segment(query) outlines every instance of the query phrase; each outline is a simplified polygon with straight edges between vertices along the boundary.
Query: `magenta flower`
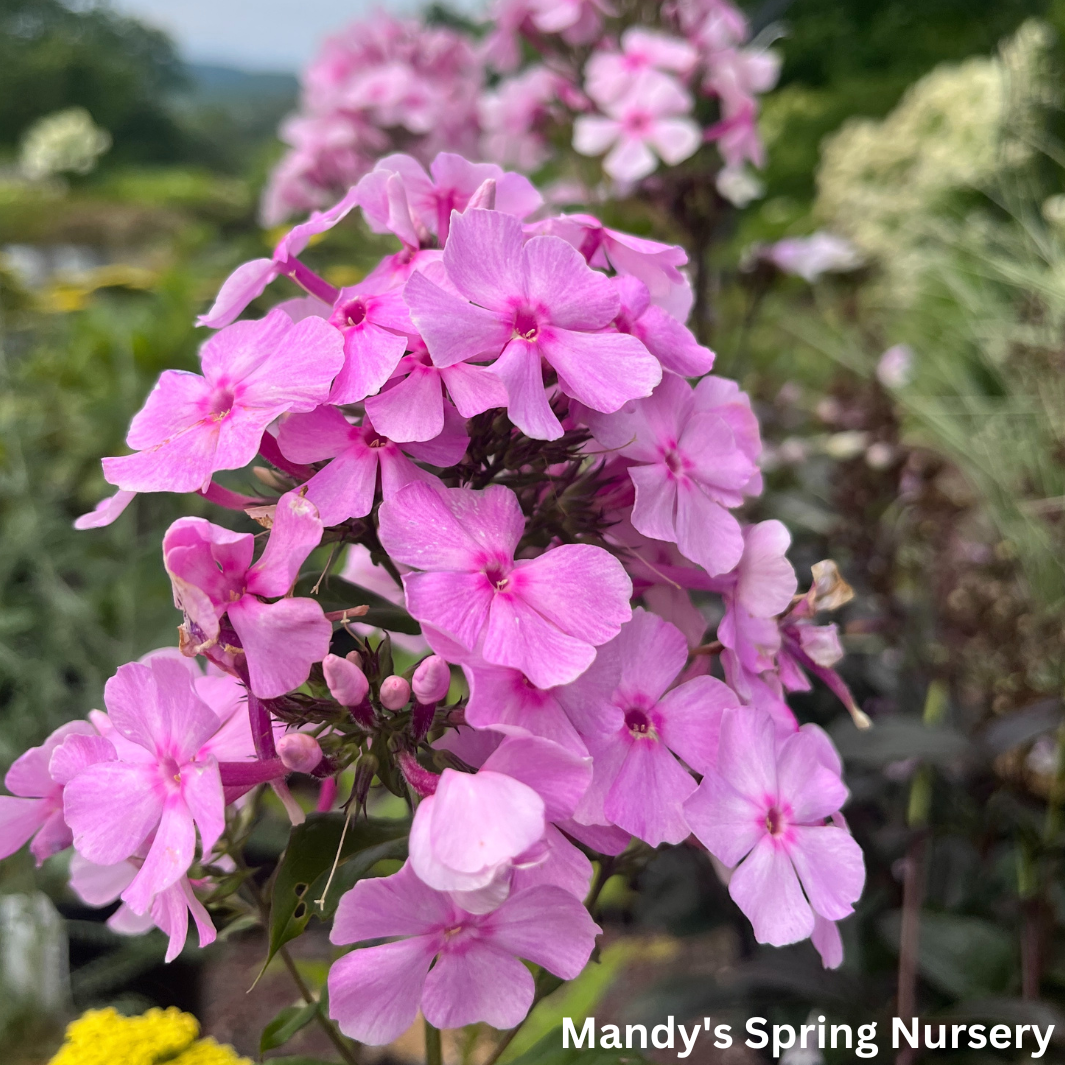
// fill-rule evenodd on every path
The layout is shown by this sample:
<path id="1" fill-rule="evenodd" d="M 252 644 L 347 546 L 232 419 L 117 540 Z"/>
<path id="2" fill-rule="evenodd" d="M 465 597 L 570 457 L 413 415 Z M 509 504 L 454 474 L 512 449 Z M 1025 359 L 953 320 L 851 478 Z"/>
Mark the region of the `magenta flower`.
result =
<path id="1" fill-rule="evenodd" d="M 263 433 L 268 425 L 286 411 L 308 411 L 326 400 L 332 380 L 343 364 L 343 341 L 338 331 L 320 319 L 311 316 L 296 324 L 282 311 L 274 309 L 264 320 L 235 323 L 212 337 L 200 350 L 204 376 L 181 371 L 165 370 L 131 425 L 126 442 L 137 453 L 102 460 L 106 480 L 126 491 L 195 491 L 206 488 L 215 470 L 243 468 L 256 456 Z"/>
<path id="2" fill-rule="evenodd" d="M 444 368 L 471 359 L 496 359 L 492 368 L 508 388 L 510 419 L 530 436 L 555 440 L 564 432 L 547 399 L 541 367 L 542 360 L 556 371 L 562 391 L 597 411 L 615 411 L 629 399 L 648 395 L 661 378 L 660 364 L 635 337 L 602 331 L 615 319 L 620 302 L 608 279 L 590 269 L 578 254 L 561 239 L 537 236 L 525 243 L 520 222 L 497 211 L 474 210 L 455 218 L 442 262 L 458 296 L 433 283 L 423 273 L 411 276 L 404 294 L 435 364 Z"/>
<path id="3" fill-rule="evenodd" d="M 208 913 L 193 891 L 192 883 L 183 875 L 175 883 L 157 894 L 145 914 L 138 914 L 124 902 L 106 922 L 113 932 L 123 935 L 141 935 L 155 925 L 169 937 L 165 961 L 169 963 L 180 954 L 185 945 L 188 931 L 188 920 L 190 912 L 197 926 L 199 947 L 204 948 L 216 940 L 216 931 Z M 127 859 L 108 866 L 94 864 L 76 852 L 71 859 L 70 887 L 88 905 L 96 907 L 107 906 L 119 899 L 135 878 L 141 866 L 139 858 Z"/>
<path id="4" fill-rule="evenodd" d="M 435 481 L 433 476 L 412 462 L 412 458 L 443 468 L 453 465 L 463 457 L 468 441 L 461 422 L 449 424 L 448 430 L 429 442 L 396 444 L 377 432 L 368 414 L 361 425 L 351 425 L 335 407 L 323 406 L 309 413 L 289 415 L 282 423 L 278 436 L 278 444 L 285 457 L 297 463 L 311 463 L 332 459 L 305 484 L 305 498 L 317 507 L 322 526 L 334 526 L 349 518 L 363 517 L 371 512 L 375 496 L 379 470 L 382 497 L 389 500 L 403 487 L 416 480 Z"/>
<path id="5" fill-rule="evenodd" d="M 648 288 L 639 278 L 629 275 L 622 275 L 614 278 L 621 305 L 615 324 L 618 330 L 636 336 L 658 360 L 665 369 L 685 377 L 700 377 L 709 372 L 714 362 L 714 352 L 698 343 L 688 328 L 660 307 L 651 303 Z"/>
<path id="6" fill-rule="evenodd" d="M 524 518 L 514 492 L 499 485 L 479 491 L 464 489 L 441 490 L 415 482 L 381 505 L 379 537 L 392 559 L 421 571 L 403 575 L 408 610 L 416 619 L 436 627 L 491 664 L 521 670 L 536 687 L 547 688 L 573 681 L 593 662 L 596 647 L 614 637 L 630 615 L 631 584 L 621 564 L 603 549 L 583 544 L 561 545 L 533 559 L 513 559 L 524 530 Z"/>
<path id="7" fill-rule="evenodd" d="M 242 264 L 224 282 L 210 310 L 198 319 L 197 324 L 215 329 L 220 329 L 234 322 L 252 300 L 258 297 L 274 279 L 283 275 L 291 276 L 298 282 L 305 280 L 308 273 L 299 262 L 297 256 L 307 247 L 311 238 L 332 228 L 346 216 L 359 202 L 358 189 L 352 188 L 343 198 L 325 212 L 315 211 L 307 221 L 292 228 L 277 244 L 271 258 L 258 259 Z M 320 292 L 312 292 L 316 295 L 325 295 Z"/>
<path id="8" fill-rule="evenodd" d="M 373 1046 L 392 1042 L 413 1023 L 420 1008 L 427 1021 L 443 1030 L 482 1021 L 498 1029 L 512 1028 L 523 1019 L 533 1000 L 534 982 L 529 970 L 517 959 L 524 958 L 567 980 L 576 977 L 588 961 L 599 930 L 579 900 L 560 888 L 545 885 L 517 892 L 491 913 L 474 915 L 458 907 L 448 896 L 424 885 L 408 863 L 391 877 L 363 880 L 341 898 L 330 937 L 336 945 L 397 936 L 397 941 L 352 951 L 333 964 L 328 979 L 330 1014 L 346 1035 Z"/>
<path id="9" fill-rule="evenodd" d="M 186 872 L 194 859 L 197 827 L 204 855 L 208 854 L 224 828 L 224 802 L 217 760 L 213 755 L 202 755 L 201 748 L 219 730 L 220 720 L 195 693 L 188 669 L 175 659 L 158 655 L 147 664 L 130 663 L 121 667 L 104 688 L 111 723 L 123 738 L 138 749 L 125 760 L 101 761 L 82 770 L 66 785 L 63 809 L 79 853 L 97 864 L 112 865 L 134 855 L 154 830 L 155 836 L 140 869 L 122 895 L 136 913 L 145 913 L 156 895 L 177 882 Z"/>
<path id="10" fill-rule="evenodd" d="M 655 615 L 638 608 L 614 640 L 600 649 L 591 668 L 577 681 L 558 694 L 586 741 L 594 759 L 594 778 L 575 814 L 575 820 L 592 824 L 613 824 L 655 846 L 663 842 L 680 843 L 690 832 L 681 807 L 696 788 L 695 781 L 674 755 L 698 772 L 705 772 L 715 761 L 718 723 L 724 709 L 738 705 L 735 696 L 724 684 L 710 677 L 698 677 L 667 691 L 687 662 L 688 648 L 682 632 Z"/>
<path id="11" fill-rule="evenodd" d="M 0 859 L 10 856 L 32 839 L 31 851 L 39 867 L 47 858 L 71 846 L 72 836 L 63 816 L 63 784 L 55 780 L 50 772 L 50 763 L 55 752 L 72 736 L 100 742 L 96 729 L 87 721 L 74 721 L 63 725 L 52 733 L 41 746 L 29 749 L 12 764 L 5 777 L 4 783 L 11 796 L 0 796 Z"/>
<path id="12" fill-rule="evenodd" d="M 616 415 L 602 416 L 587 411 L 585 416 L 598 442 L 634 462 L 628 473 L 637 491 L 630 521 L 645 536 L 676 543 L 685 556 L 703 567 L 712 576 L 731 571 L 738 563 L 743 551 L 743 536 L 738 522 L 728 509 L 742 504 L 742 492 L 754 474 L 756 468 L 738 444 L 727 420 L 715 413 L 697 411 L 693 391 L 682 378 L 667 374 L 651 398 L 634 402 Z"/>
<path id="13" fill-rule="evenodd" d="M 660 159 L 669 165 L 675 165 L 694 154 L 702 140 L 698 125 L 691 119 L 692 101 L 690 94 L 670 76 L 648 69 L 635 76 L 629 89 L 622 97 L 604 105 L 605 115 L 579 115 L 574 122 L 573 148 L 582 155 L 597 156 L 607 152 L 603 165 L 604 171 L 617 181 L 635 182 L 654 172 Z"/>
<path id="14" fill-rule="evenodd" d="M 448 237 L 452 211 L 464 212 L 475 192 L 488 180 L 495 181 L 494 210 L 523 219 L 543 205 L 543 198 L 524 175 L 505 171 L 493 163 L 471 163 L 461 156 L 450 152 L 441 152 L 433 160 L 427 173 L 420 163 L 409 155 L 397 154 L 386 156 L 377 162 L 375 169 L 393 171 L 402 177 L 410 210 L 427 232 L 436 236 L 440 246 L 444 246 Z"/>
<path id="15" fill-rule="evenodd" d="M 807 938 L 814 932 L 816 916 L 835 922 L 849 915 L 863 888 L 865 875 L 861 850 L 846 830 L 824 822 L 838 812 L 848 796 L 837 769 L 826 764 L 823 734 L 804 728 L 780 741 L 772 718 L 749 707 L 725 713 L 721 723 L 717 767 L 708 771 L 696 794 L 685 803 L 685 813 L 695 834 L 722 863 L 735 868 L 729 884 L 730 895 L 752 923 L 757 941 L 779 946 Z"/>
<path id="16" fill-rule="evenodd" d="M 629 90 L 635 77 L 645 70 L 671 71 L 681 75 L 689 73 L 699 57 L 696 49 L 687 41 L 638 26 L 631 26 L 620 36 L 621 52 L 602 51 L 593 53 L 585 67 L 585 86 L 590 97 L 601 106 L 618 100 Z"/>
<path id="17" fill-rule="evenodd" d="M 207 652 L 219 643 L 221 617 L 226 614 L 242 645 L 253 692 L 261 698 L 275 698 L 305 682 L 312 664 L 326 655 L 332 630 L 318 603 L 308 598 L 280 598 L 271 604 L 263 600 L 286 596 L 297 579 L 300 566 L 321 539 L 322 524 L 314 505 L 293 491 L 279 499 L 269 539 L 261 557 L 253 564 L 254 537 L 250 534 L 234 533 L 199 518 L 182 518 L 172 524 L 163 539 L 164 563 L 172 582 L 176 605 L 185 612 L 181 635 L 183 652 L 192 655 Z"/>

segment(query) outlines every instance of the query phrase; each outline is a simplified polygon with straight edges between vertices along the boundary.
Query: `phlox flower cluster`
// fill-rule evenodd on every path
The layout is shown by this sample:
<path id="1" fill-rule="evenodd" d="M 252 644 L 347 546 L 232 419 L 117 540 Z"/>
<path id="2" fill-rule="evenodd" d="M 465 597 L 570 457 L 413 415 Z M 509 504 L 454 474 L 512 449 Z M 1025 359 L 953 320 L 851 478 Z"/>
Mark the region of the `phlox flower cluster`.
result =
<path id="1" fill-rule="evenodd" d="M 717 188 L 736 203 L 749 199 L 757 183 L 746 167 L 765 165 L 764 148 L 758 132 L 759 96 L 774 87 L 780 70 L 776 54 L 751 41 L 747 20 L 729 0 L 681 0 L 660 6 L 658 25 L 628 25 L 608 0 L 495 0 L 488 14 L 487 34 L 480 41 L 455 30 L 398 20 L 380 13 L 330 38 L 304 76 L 302 109 L 282 125 L 281 136 L 292 148 L 275 171 L 264 199 L 263 215 L 268 224 L 328 202 L 372 167 L 375 158 L 398 148 L 426 163 L 441 146 L 529 173 L 539 170 L 567 140 L 578 155 L 601 158 L 607 185 L 627 190 L 663 165 L 670 168 L 692 157 L 704 143 L 716 143 L 722 165 Z M 557 185 L 557 196 L 566 196 L 564 182 Z"/>
<path id="2" fill-rule="evenodd" d="M 216 935 L 204 895 L 232 874 L 230 897 L 239 897 L 242 831 L 255 789 L 271 786 L 296 825 L 305 817 L 287 782 L 317 789 L 319 817 L 339 801 L 350 817 L 385 786 L 411 802 L 407 859 L 397 873 L 359 881 L 340 900 L 330 934 L 335 945 L 357 945 L 330 969 L 328 1010 L 346 1036 L 377 1045 L 397 1038 L 420 1012 L 435 1027 L 518 1025 L 534 1000 L 532 964 L 566 981 L 580 974 L 601 931 L 585 902 L 604 859 L 686 841 L 713 854 L 758 941 L 777 945 L 811 938 L 828 966 L 843 958 L 836 922 L 849 915 L 863 888 L 863 860 L 840 812 L 848 796 L 827 734 L 794 718 L 786 695 L 823 681 L 862 719 L 834 668 L 842 653 L 835 627 L 817 621 L 851 594 L 831 563 L 820 563 L 802 596 L 781 522 L 744 523 L 740 508 L 761 491 L 759 422 L 737 383 L 711 373 L 715 357 L 685 326 L 691 299 L 682 249 L 609 229 L 587 214 L 527 221 L 542 199 L 525 177 L 442 153 L 426 169 L 410 155 L 385 156 L 332 209 L 316 214 L 283 239 L 272 257 L 238 267 L 200 322 L 213 330 L 201 349 L 201 374 L 166 371 L 131 424 L 126 455 L 104 459 L 104 474 L 117 490 L 84 524 L 106 524 L 139 492 L 200 492 L 231 519 L 180 518 L 166 531 L 161 550 L 181 620 L 179 647 L 121 667 L 105 688 L 105 710 L 63 727 L 12 765 L 0 803 L 0 855 L 28 843 L 39 862 L 72 845 L 71 887 L 92 906 L 121 902 L 109 924 L 129 935 L 156 925 L 170 936 L 169 958 L 184 947 L 190 913 L 202 946 Z M 299 258 L 305 244 L 356 209 L 400 246 L 356 286 L 333 289 Z M 306 291 L 256 319 L 242 317 L 252 299 L 295 283 Z M 387 627 L 399 614 L 421 633 L 395 634 L 414 664 L 395 673 Z M 243 495 L 214 479 L 255 462 L 259 494 Z M 320 592 L 339 585 L 355 603 L 327 613 Z M 600 18 L 601 8 L 577 4 L 565 34 Z M 343 580 L 321 576 L 343 548 Z"/>

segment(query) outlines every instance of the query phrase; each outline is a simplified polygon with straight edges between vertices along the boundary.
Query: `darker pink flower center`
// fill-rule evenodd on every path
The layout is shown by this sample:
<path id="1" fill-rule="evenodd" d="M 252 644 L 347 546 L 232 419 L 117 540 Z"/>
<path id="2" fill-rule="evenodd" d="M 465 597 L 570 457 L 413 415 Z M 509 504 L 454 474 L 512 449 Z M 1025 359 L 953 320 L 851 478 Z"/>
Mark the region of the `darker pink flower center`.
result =
<path id="1" fill-rule="evenodd" d="M 345 325 L 352 327 L 360 325 L 366 319 L 366 307 L 361 299 L 354 299 L 345 305 L 342 312 Z"/>
<path id="2" fill-rule="evenodd" d="M 767 832 L 773 836 L 778 836 L 782 834 L 786 826 L 786 822 L 784 814 L 778 807 L 775 806 L 770 808 L 766 815 L 765 824 Z"/>
<path id="3" fill-rule="evenodd" d="M 228 387 L 221 387 L 216 389 L 212 396 L 210 412 L 212 418 L 216 421 L 221 421 L 230 413 L 234 405 L 235 397 L 233 390 Z"/>
<path id="4" fill-rule="evenodd" d="M 682 453 L 677 450 L 675 446 L 672 446 L 664 452 L 662 460 L 672 474 L 676 477 L 681 478 L 687 476 L 691 463 Z"/>
<path id="5" fill-rule="evenodd" d="M 640 110 L 635 110 L 625 115 L 622 121 L 624 132 L 628 135 L 634 137 L 644 137 L 649 132 L 653 119 L 652 115 L 648 112 Z"/>
<path id="6" fill-rule="evenodd" d="M 625 726 L 634 737 L 653 737 L 654 731 L 653 724 L 644 710 L 635 707 L 628 709 L 625 713 Z"/>
<path id="7" fill-rule="evenodd" d="M 516 311 L 513 324 L 514 336 L 531 342 L 537 338 L 539 330 L 539 324 L 536 316 L 532 310 L 523 306 Z"/>
<path id="8" fill-rule="evenodd" d="M 500 592 L 506 589 L 509 582 L 508 570 L 499 564 L 491 564 L 484 569 L 485 575 L 495 591 Z"/>

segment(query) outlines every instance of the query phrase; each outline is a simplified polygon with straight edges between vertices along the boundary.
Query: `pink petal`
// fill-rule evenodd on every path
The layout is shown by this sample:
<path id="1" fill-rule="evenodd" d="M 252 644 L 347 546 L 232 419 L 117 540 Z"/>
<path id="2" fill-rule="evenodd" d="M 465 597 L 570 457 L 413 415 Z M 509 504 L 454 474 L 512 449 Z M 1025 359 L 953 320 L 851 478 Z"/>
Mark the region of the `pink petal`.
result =
<path id="1" fill-rule="evenodd" d="M 603 153 L 615 143 L 621 131 L 621 124 L 617 120 L 601 116 L 581 115 L 575 119 L 572 144 L 575 151 L 586 156 L 597 156 Z"/>
<path id="2" fill-rule="evenodd" d="M 560 386 L 564 392 L 595 410 L 609 413 L 617 410 L 630 400 L 650 395 L 663 376 L 659 362 L 636 337 L 617 332 L 587 333 L 553 328 L 542 332 L 539 346 L 544 358 L 558 371 Z"/>
<path id="3" fill-rule="evenodd" d="M 92 511 L 78 517 L 73 524 L 75 529 L 80 531 L 89 529 L 106 527 L 113 523 L 126 509 L 138 493 L 124 490 L 119 490 L 111 496 L 103 498 Z"/>
<path id="4" fill-rule="evenodd" d="M 56 805 L 41 827 L 39 832 L 35 835 L 30 845 L 30 851 L 39 867 L 49 858 L 71 846 L 73 839 L 72 834 L 64 819 L 61 807 Z"/>
<path id="5" fill-rule="evenodd" d="M 49 805 L 44 799 L 18 798 L 0 795 L 0 859 L 6 858 L 20 850 L 40 828 L 44 821 L 49 815 Z"/>
<path id="6" fill-rule="evenodd" d="M 53 753 L 49 763 L 49 774 L 56 784 L 64 785 L 69 783 L 75 776 L 89 766 L 98 762 L 115 760 L 117 756 L 113 745 L 103 737 L 74 734 L 68 737 Z"/>
<path id="7" fill-rule="evenodd" d="M 503 318 L 496 312 L 476 306 L 436 285 L 420 272 L 415 272 L 407 282 L 404 293 L 414 323 L 423 338 L 436 366 L 447 367 L 468 359 L 495 357 L 512 336 L 511 320 Z"/>
<path id="8" fill-rule="evenodd" d="M 455 910 L 447 896 L 430 888 L 420 880 L 408 861 L 400 870 L 391 876 L 362 880 L 341 897 L 330 935 L 331 942 L 339 945 L 392 936 L 428 936 L 453 922 Z"/>
<path id="9" fill-rule="evenodd" d="M 492 944 L 509 953 L 529 960 L 564 979 L 572 979 L 579 975 L 588 961 L 600 929 L 593 921 L 581 902 L 558 887 L 542 886 L 514 893 L 505 903 L 485 920 L 481 927 L 482 933 Z"/>
<path id="10" fill-rule="evenodd" d="M 181 793 L 200 834 L 202 855 L 208 856 L 225 828 L 225 805 L 220 775 L 217 761 L 208 755 L 203 761 L 187 763 L 181 767 L 180 776 Z"/>
<path id="11" fill-rule="evenodd" d="M 377 449 L 370 449 L 359 439 L 330 462 L 307 482 L 305 498 L 316 507 L 321 526 L 334 526 L 351 517 L 363 517 L 369 514 L 373 506 L 376 488 L 379 456 Z"/>
<path id="12" fill-rule="evenodd" d="M 285 457 L 296 463 L 305 464 L 317 462 L 334 457 L 349 446 L 358 432 L 335 406 L 323 405 L 310 412 L 291 414 L 282 419 L 277 438 L 278 446 Z"/>
<path id="13" fill-rule="evenodd" d="M 527 968 L 511 955 L 491 945 L 473 941 L 445 949 L 426 979 L 422 1000 L 422 1008 L 427 1020 L 438 1028 L 456 1028 L 483 1021 L 496 1029 L 503 1030 L 514 1027 L 524 1018 L 532 1002 L 535 983 Z"/>
<path id="14" fill-rule="evenodd" d="M 631 834 L 612 826 L 581 824 L 575 821 L 568 820 L 559 823 L 557 827 L 593 850 L 606 855 L 617 855 L 626 850 L 631 841 Z"/>
<path id="15" fill-rule="evenodd" d="M 632 592 L 631 582 L 621 563 L 606 551 L 593 545 L 567 544 L 552 549 L 535 559 L 520 563 L 512 577 L 518 595 L 541 616 L 563 631 L 595 645 L 603 644 L 617 635 L 621 626 L 633 616 L 629 601 Z"/>
<path id="16" fill-rule="evenodd" d="M 773 617 L 785 611 L 797 589 L 797 575 L 785 556 L 792 539 L 785 526 L 779 520 L 762 521 L 744 531 L 744 552 L 740 565 L 736 593 L 738 601 L 753 617 Z"/>
<path id="17" fill-rule="evenodd" d="M 751 922 L 757 941 L 778 947 L 810 937 L 814 926 L 814 915 L 803 893 L 790 858 L 782 846 L 775 843 L 767 834 L 742 864 L 734 871 L 729 884 L 729 894 Z"/>
<path id="18" fill-rule="evenodd" d="M 666 694 L 656 708 L 661 718 L 661 734 L 664 742 L 692 768 L 700 773 L 705 773 L 716 764 L 719 732 L 721 715 L 725 709 L 739 706 L 739 700 L 728 686 L 711 677 L 698 677 L 675 688 Z"/>
<path id="19" fill-rule="evenodd" d="M 723 779 L 741 795 L 756 803 L 765 803 L 765 808 L 775 803 L 778 790 L 774 722 L 767 713 L 745 708 L 724 711 L 721 724 L 718 753 L 718 771 Z"/>
<path id="20" fill-rule="evenodd" d="M 75 778 L 64 790 L 64 816 L 73 833 L 75 848 L 91 861 L 106 865 L 114 864 L 132 855 L 158 823 L 163 809 L 163 788 L 156 766 L 147 764 L 139 765 L 117 762 L 105 762 L 91 766 Z"/>
<path id="21" fill-rule="evenodd" d="M 216 465 L 216 453 L 219 435 L 218 422 L 204 423 L 192 427 L 174 438 L 127 456 L 103 458 L 102 465 L 105 479 L 125 491 L 138 492 L 170 491 L 175 492 L 192 492 L 203 488 L 216 468 L 235 468 Z"/>
<path id="22" fill-rule="evenodd" d="M 88 721 L 72 721 L 59 727 L 38 747 L 31 748 L 13 762 L 5 777 L 5 786 L 15 796 L 38 798 L 49 795 L 54 789 L 54 782 L 49 770 L 50 760 L 53 754 L 68 738 L 76 735 L 85 736 L 96 736 L 96 729 Z"/>
<path id="23" fill-rule="evenodd" d="M 177 882 L 158 894 L 152 901 L 148 910 L 154 924 L 168 936 L 168 945 L 164 960 L 167 964 L 174 960 L 184 948 L 187 937 L 188 925 L 188 908 Z"/>
<path id="24" fill-rule="evenodd" d="M 333 963 L 328 975 L 329 1013 L 344 1034 L 364 1044 L 375 1046 L 393 1042 L 414 1023 L 421 1002 L 427 973 L 438 948 L 436 939 L 417 938 L 352 951 Z"/>
<path id="25" fill-rule="evenodd" d="M 788 737 L 780 747 L 777 762 L 778 787 L 780 799 L 792 808 L 791 820 L 800 823 L 815 823 L 837 812 L 847 800 L 848 793 L 837 772 L 825 767 L 822 740 L 808 732 L 801 731 Z"/>
<path id="26" fill-rule="evenodd" d="M 522 782 L 541 796 L 545 804 L 545 816 L 550 822 L 571 817 L 592 778 L 592 759 L 575 753 L 548 740 L 531 737 L 507 737 L 482 765 L 482 771 L 490 770 Z"/>
<path id="27" fill-rule="evenodd" d="M 229 617 L 246 653 L 252 689 L 259 698 L 275 698 L 299 686 L 307 679 L 312 664 L 323 659 L 327 654 L 333 626 L 326 620 L 318 603 L 306 598 L 286 598 L 272 604 L 264 604 L 253 596 L 247 595 L 229 608 Z"/>
<path id="28" fill-rule="evenodd" d="M 509 342 L 490 369 L 501 380 L 508 394 L 508 414 L 512 422 L 527 435 L 535 439 L 552 440 L 559 439 L 563 433 L 562 425 L 552 410 L 544 389 L 539 348 L 525 340 L 516 339 Z"/>
<path id="29" fill-rule="evenodd" d="M 833 826 L 795 827 L 790 830 L 794 837 L 788 851 L 811 905 L 817 914 L 830 920 L 840 920 L 853 912 L 853 904 L 860 898 L 865 880 L 864 862 L 860 847 L 845 830 Z"/>
<path id="30" fill-rule="evenodd" d="M 656 701 L 675 680 L 687 662 L 688 647 L 682 633 L 672 625 L 642 608 L 632 611 L 632 620 L 623 625 L 616 638 L 612 641 L 610 654 L 615 665 L 615 681 L 617 686 L 628 694 L 636 693 Z"/>
<path id="31" fill-rule="evenodd" d="M 408 345 L 407 338 L 367 321 L 346 331 L 344 339 L 344 365 L 334 380 L 329 396 L 329 402 L 342 405 L 358 402 L 378 392 L 394 372 Z"/>
<path id="32" fill-rule="evenodd" d="M 683 554 L 703 567 L 712 576 L 728 572 L 736 566 L 742 556 L 743 538 L 739 523 L 731 513 L 712 499 L 696 484 L 682 484 L 677 488 L 676 543 Z"/>
<path id="33" fill-rule="evenodd" d="M 664 744 L 655 740 L 638 738 L 631 746 L 605 799 L 604 812 L 610 821 L 653 846 L 666 842 L 677 844 L 683 841 L 691 832 L 682 810 L 683 803 L 697 788 L 694 779 L 680 765 Z"/>
<path id="34" fill-rule="evenodd" d="M 699 128 L 692 119 L 678 118 L 664 118 L 655 122 L 650 132 L 649 141 L 662 160 L 670 165 L 675 165 L 694 154 L 703 140 Z"/>
<path id="35" fill-rule="evenodd" d="M 632 331 L 660 362 L 664 368 L 684 377 L 702 376 L 710 371 L 714 362 L 714 352 L 699 344 L 688 329 L 660 307 L 652 305 L 640 316 Z"/>
<path id="36" fill-rule="evenodd" d="M 728 422 L 718 414 L 697 412 L 687 420 L 680 438 L 680 450 L 695 466 L 694 479 L 711 489 L 723 493 L 721 501 L 728 502 L 725 495 L 740 492 L 756 471 L 754 463 L 737 445 Z M 741 500 L 737 497 L 732 505 L 737 505 Z"/>
<path id="37" fill-rule="evenodd" d="M 150 907 L 153 897 L 173 884 L 188 871 L 194 858 L 196 834 L 191 814 L 179 791 L 167 795 L 158 829 L 141 869 L 122 895 L 123 900 L 137 913 L 144 913 Z M 79 847 L 83 854 L 85 848 Z"/>
<path id="38" fill-rule="evenodd" d="M 473 650 L 488 620 L 493 601 L 491 588 L 483 573 L 432 572 L 407 574 L 403 576 L 407 609 L 416 620 L 429 624 L 449 635 L 469 650 Z"/>
<path id="39" fill-rule="evenodd" d="M 630 182 L 637 181 L 653 173 L 657 167 L 658 161 L 647 145 L 645 141 L 637 137 L 622 135 L 603 161 L 603 168 L 606 173 L 617 181 Z"/>
<path id="40" fill-rule="evenodd" d="M 589 331 L 607 328 L 618 313 L 619 299 L 615 288 L 604 275 L 591 269 L 577 250 L 560 238 L 551 236 L 536 236 L 527 241 L 522 251 L 523 289 L 529 300 L 546 308 L 551 324 L 564 329 Z"/>
<path id="41" fill-rule="evenodd" d="M 197 319 L 197 325 L 219 330 L 233 322 L 246 307 L 265 290 L 269 283 L 278 276 L 279 270 L 273 259 L 263 258 L 244 263 L 231 273 L 221 287 L 211 308 Z"/>
<path id="42" fill-rule="evenodd" d="M 466 419 L 490 409 L 507 406 L 508 400 L 507 390 L 500 378 L 485 368 L 462 363 L 457 363 L 441 370 L 440 376 L 460 414 Z"/>
<path id="43" fill-rule="evenodd" d="M 163 728 L 156 735 L 157 750 L 173 757 L 180 764 L 192 758 L 202 746 L 219 728 L 220 720 L 197 695 L 188 670 L 183 661 L 176 658 L 157 656 L 150 663 L 158 694 L 159 715 Z M 121 734 L 126 735 L 124 711 L 120 715 L 121 727 L 113 712 L 111 718 Z"/>
<path id="44" fill-rule="evenodd" d="M 415 460 L 443 468 L 451 466 L 459 462 L 465 454 L 469 443 L 465 422 L 467 415 L 461 415 L 451 403 L 444 403 L 444 428 L 438 436 L 431 440 L 419 442 L 405 442 L 402 449 Z M 478 370 L 480 368 L 461 366 L 440 373 L 441 378 L 467 370 Z M 484 376 L 492 380 L 498 386 L 498 382 L 486 371 L 482 371 Z"/>
<path id="45" fill-rule="evenodd" d="M 676 482 L 664 465 L 655 465 L 631 467 L 628 472 L 636 491 L 631 518 L 632 525 L 638 531 L 651 538 L 668 541 L 676 541 L 675 513 L 678 493 Z"/>
<path id="46" fill-rule="evenodd" d="M 829 969 L 837 969 L 843 962 L 843 946 L 838 927 L 835 922 L 829 921 L 815 913 L 814 918 L 814 929 L 811 935 L 811 940 L 821 957 L 824 968 Z"/>
<path id="47" fill-rule="evenodd" d="M 590 887 L 593 870 L 590 860 L 552 824 L 548 824 L 542 841 L 531 849 L 534 853 L 538 847 L 546 847 L 547 855 L 527 864 L 523 856 L 519 856 L 510 873 L 510 892 L 514 894 L 532 887 L 545 886 L 558 886 L 582 902 L 587 895 Z"/>
<path id="48" fill-rule="evenodd" d="M 110 904 L 118 898 L 135 876 L 138 868 L 132 862 L 124 861 L 111 865 L 98 865 L 89 861 L 76 852 L 71 856 L 70 873 L 70 886 L 82 901 L 91 906 L 100 907 Z"/>
<path id="49" fill-rule="evenodd" d="M 185 432 L 202 421 L 209 412 L 206 406 L 210 399 L 211 387 L 202 376 L 187 371 L 167 370 L 162 373 L 140 411 L 133 418 L 125 441 L 129 447 L 139 450 L 153 447 Z"/>
<path id="50" fill-rule="evenodd" d="M 508 312 L 512 298 L 522 294 L 521 258 L 524 239 L 521 223 L 515 218 L 497 211 L 472 210 L 455 219 L 451 227 L 443 258 L 450 280 L 464 296 L 483 307 L 499 312 Z"/>
<path id="51" fill-rule="evenodd" d="M 742 795 L 716 772 L 710 769 L 706 774 L 698 789 L 684 804 L 685 816 L 692 830 L 700 841 L 727 867 L 735 866 L 767 833 L 766 822 L 766 805 Z"/>
<path id="52" fill-rule="evenodd" d="M 261 557 L 248 571 L 246 585 L 249 592 L 267 597 L 283 596 L 290 590 L 298 577 L 300 568 L 310 553 L 319 544 L 322 534 L 322 523 L 316 507 L 301 495 L 298 489 L 287 493 L 278 500 L 268 541 Z"/>
<path id="53" fill-rule="evenodd" d="M 376 429 L 389 439 L 401 442 L 410 441 L 429 441 L 438 436 L 444 428 L 444 407 L 439 373 L 430 367 L 414 366 L 405 379 L 366 401 L 366 409 Z"/>

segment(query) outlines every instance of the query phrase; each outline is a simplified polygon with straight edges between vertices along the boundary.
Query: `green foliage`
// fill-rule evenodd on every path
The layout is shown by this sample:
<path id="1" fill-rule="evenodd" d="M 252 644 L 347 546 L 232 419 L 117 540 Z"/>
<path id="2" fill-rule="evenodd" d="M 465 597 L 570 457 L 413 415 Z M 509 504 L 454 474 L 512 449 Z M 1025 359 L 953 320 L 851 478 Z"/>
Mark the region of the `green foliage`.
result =
<path id="1" fill-rule="evenodd" d="M 263 1029 L 260 1040 L 260 1054 L 282 1046 L 301 1030 L 313 1021 L 319 1012 L 328 1019 L 328 1004 L 327 991 L 323 989 L 321 999 L 301 1006 L 293 1006 L 282 1009 Z"/>

